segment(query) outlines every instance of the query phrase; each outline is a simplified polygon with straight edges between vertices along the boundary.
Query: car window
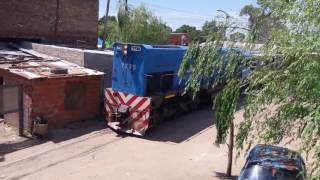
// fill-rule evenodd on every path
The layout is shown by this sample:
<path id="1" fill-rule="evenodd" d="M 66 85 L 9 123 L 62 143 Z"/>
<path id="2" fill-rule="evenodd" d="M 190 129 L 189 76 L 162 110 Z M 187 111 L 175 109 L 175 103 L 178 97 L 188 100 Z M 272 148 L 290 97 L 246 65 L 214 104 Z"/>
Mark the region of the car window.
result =
<path id="1" fill-rule="evenodd" d="M 302 178 L 297 171 L 290 171 L 279 169 L 273 169 L 270 167 L 265 167 L 258 165 L 253 165 L 255 166 L 251 166 L 244 170 L 242 172 L 239 178 L 239 180 L 302 180 Z"/>

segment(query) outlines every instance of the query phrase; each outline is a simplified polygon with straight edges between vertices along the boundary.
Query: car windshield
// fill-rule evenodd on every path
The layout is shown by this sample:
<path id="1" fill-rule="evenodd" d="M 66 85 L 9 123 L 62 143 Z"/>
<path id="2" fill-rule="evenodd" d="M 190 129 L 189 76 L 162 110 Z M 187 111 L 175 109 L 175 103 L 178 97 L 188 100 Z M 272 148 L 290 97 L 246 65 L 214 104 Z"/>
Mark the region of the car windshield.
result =
<path id="1" fill-rule="evenodd" d="M 289 171 L 282 169 L 273 169 L 270 167 L 265 167 L 258 165 L 253 165 L 246 169 L 242 172 L 239 178 L 239 180 L 300 180 L 304 179 L 299 174 L 299 172 L 295 171 Z"/>

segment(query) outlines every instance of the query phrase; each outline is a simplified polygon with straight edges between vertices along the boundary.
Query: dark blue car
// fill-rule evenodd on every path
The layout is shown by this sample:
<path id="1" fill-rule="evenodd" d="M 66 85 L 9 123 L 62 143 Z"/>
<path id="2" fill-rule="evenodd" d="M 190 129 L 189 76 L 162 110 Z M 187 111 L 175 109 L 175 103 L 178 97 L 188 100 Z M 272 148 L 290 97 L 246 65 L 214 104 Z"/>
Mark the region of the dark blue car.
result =
<path id="1" fill-rule="evenodd" d="M 238 180 L 303 180 L 305 176 L 306 169 L 305 168 L 305 164 L 303 160 L 299 154 L 286 148 L 269 145 L 265 145 L 259 144 L 254 147 L 250 152 L 247 158 L 245 165 L 241 171 L 240 175 Z"/>

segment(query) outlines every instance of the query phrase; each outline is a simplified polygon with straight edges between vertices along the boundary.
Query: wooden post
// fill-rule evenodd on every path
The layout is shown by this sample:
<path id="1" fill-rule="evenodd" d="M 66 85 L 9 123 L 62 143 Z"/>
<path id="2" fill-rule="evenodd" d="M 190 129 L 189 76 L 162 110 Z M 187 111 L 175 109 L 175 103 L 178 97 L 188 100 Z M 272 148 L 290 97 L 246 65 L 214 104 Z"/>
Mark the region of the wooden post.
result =
<path id="1" fill-rule="evenodd" d="M 233 158 L 233 154 L 234 138 L 234 123 L 232 122 L 231 121 L 230 130 L 228 150 L 228 160 L 227 171 L 226 173 L 227 177 L 231 177 L 232 171 Z"/>
<path id="2" fill-rule="evenodd" d="M 54 44 L 58 43 L 57 42 L 58 30 L 60 18 L 60 13 L 59 15 L 60 7 L 60 0 L 56 0 L 56 10 L 55 14 L 56 12 L 55 16 L 57 17 L 55 17 L 54 32 Z"/>

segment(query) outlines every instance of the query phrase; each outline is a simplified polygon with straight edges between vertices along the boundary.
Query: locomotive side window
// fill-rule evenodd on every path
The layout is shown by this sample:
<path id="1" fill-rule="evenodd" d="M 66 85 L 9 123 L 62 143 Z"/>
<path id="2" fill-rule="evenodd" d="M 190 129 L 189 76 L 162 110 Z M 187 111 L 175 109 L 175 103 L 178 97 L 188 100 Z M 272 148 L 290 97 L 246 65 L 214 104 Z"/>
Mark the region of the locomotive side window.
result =
<path id="1" fill-rule="evenodd" d="M 150 74 L 152 75 L 147 75 L 147 95 L 153 95 L 160 92 L 160 83 L 161 85 L 160 76 L 157 74 Z"/>
<path id="2" fill-rule="evenodd" d="M 163 73 L 158 73 L 146 75 L 147 81 L 147 95 L 152 95 L 166 93 L 172 90 L 173 86 L 173 80 L 174 76 L 173 72 L 161 72 Z"/>
<path id="3" fill-rule="evenodd" d="M 173 79 L 174 75 L 173 72 L 169 72 L 165 74 L 162 74 L 161 81 L 161 89 L 163 93 L 165 93 L 171 91 L 173 87 Z"/>

